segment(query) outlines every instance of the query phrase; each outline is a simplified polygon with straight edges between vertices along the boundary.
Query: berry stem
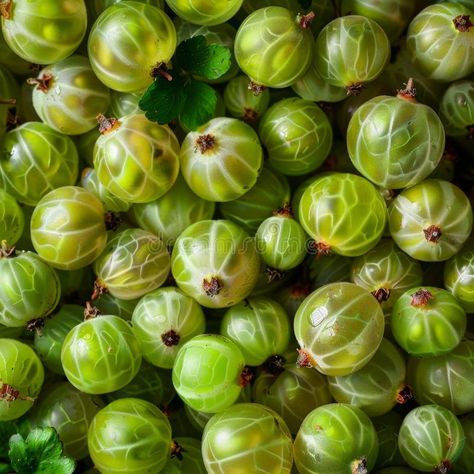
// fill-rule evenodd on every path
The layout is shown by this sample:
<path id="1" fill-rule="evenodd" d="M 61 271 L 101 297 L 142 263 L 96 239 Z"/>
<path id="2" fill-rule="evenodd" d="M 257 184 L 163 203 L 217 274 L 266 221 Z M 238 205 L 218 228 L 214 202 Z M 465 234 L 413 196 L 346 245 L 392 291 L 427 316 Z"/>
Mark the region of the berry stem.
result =
<path id="1" fill-rule="evenodd" d="M 413 398 L 413 393 L 411 387 L 407 385 L 403 385 L 399 390 L 396 397 L 396 400 L 398 404 L 404 404 L 406 403 Z"/>
<path id="2" fill-rule="evenodd" d="M 367 463 L 366 458 L 364 457 L 359 458 L 361 459 L 357 459 L 352 462 L 351 466 L 352 470 L 352 474 L 368 474 Z"/>
<path id="3" fill-rule="evenodd" d="M 223 286 L 219 279 L 216 277 L 211 277 L 210 279 L 204 278 L 203 281 L 202 286 L 207 296 L 212 297 L 217 296 L 223 288 Z"/>
<path id="4" fill-rule="evenodd" d="M 94 319 L 100 315 L 100 313 L 99 309 L 91 304 L 88 300 L 85 305 L 84 314 L 84 320 Z"/>
<path id="5" fill-rule="evenodd" d="M 203 154 L 212 149 L 213 149 L 216 143 L 215 137 L 211 134 L 207 134 L 203 135 L 200 135 L 196 140 L 195 149 L 200 151 L 201 154 Z"/>
<path id="6" fill-rule="evenodd" d="M 310 12 L 304 15 L 298 15 L 297 19 L 299 24 L 302 29 L 308 29 L 310 26 L 315 17 L 315 13 L 311 10 Z"/>
<path id="7" fill-rule="evenodd" d="M 162 77 L 168 81 L 172 81 L 174 79 L 173 78 L 169 72 L 167 67 L 164 62 L 160 62 L 152 68 L 150 74 L 153 78 Z"/>
<path id="8" fill-rule="evenodd" d="M 27 82 L 28 85 L 34 85 L 37 90 L 42 92 L 45 93 L 51 88 L 53 80 L 53 76 L 51 73 L 45 72 L 41 77 L 33 78 L 28 78 L 26 82 Z"/>
<path id="9" fill-rule="evenodd" d="M 265 86 L 257 83 L 251 80 L 248 85 L 248 90 L 250 90 L 254 96 L 257 96 L 261 94 L 266 88 Z"/>
<path id="10" fill-rule="evenodd" d="M 468 32 L 470 28 L 474 25 L 470 20 L 470 15 L 459 15 L 453 19 L 453 22 L 456 29 L 460 32 Z"/>
<path id="11" fill-rule="evenodd" d="M 241 373 L 239 377 L 239 386 L 243 388 L 250 384 L 254 376 L 251 368 L 247 366 L 245 366 Z"/>
<path id="12" fill-rule="evenodd" d="M 307 350 L 303 349 L 297 349 L 298 355 L 296 363 L 297 367 L 301 368 L 302 367 L 309 367 L 307 368 L 315 367 L 317 364 L 308 352 Z"/>
<path id="13" fill-rule="evenodd" d="M 422 307 L 427 305 L 434 297 L 431 292 L 425 289 L 420 289 L 411 295 L 412 299 L 411 301 L 411 305 L 415 307 Z"/>
<path id="14" fill-rule="evenodd" d="M 277 216 L 282 217 L 291 218 L 295 217 L 291 206 L 289 203 L 285 203 L 283 206 L 274 211 L 273 212 L 273 216 Z"/>
<path id="15" fill-rule="evenodd" d="M 388 300 L 390 296 L 391 292 L 391 290 L 387 288 L 379 288 L 379 289 L 372 291 L 372 295 L 376 298 L 379 303 L 381 303 Z"/>
<path id="16" fill-rule="evenodd" d="M 364 84 L 362 83 L 356 83 L 346 86 L 345 89 L 348 95 L 359 95 L 362 91 L 364 87 Z"/>
<path id="17" fill-rule="evenodd" d="M 108 118 L 103 115 L 104 114 L 99 114 L 95 117 L 99 124 L 99 132 L 102 134 L 106 134 L 116 129 L 120 126 L 120 121 L 114 118 Z"/>
<path id="18" fill-rule="evenodd" d="M 171 458 L 176 458 L 181 461 L 183 460 L 183 456 L 182 453 L 186 451 L 185 449 L 174 440 L 172 441 L 171 454 Z"/>
<path id="19" fill-rule="evenodd" d="M 10 247 L 8 247 L 7 242 L 6 240 L 2 240 L 0 246 L 0 259 L 3 258 L 12 258 L 16 256 L 15 250 L 16 250 L 14 246 Z"/>
<path id="20" fill-rule="evenodd" d="M 161 334 L 161 339 L 165 346 L 170 347 L 178 345 L 180 340 L 180 336 L 172 329 L 165 333 Z"/>
<path id="21" fill-rule="evenodd" d="M 0 17 L 2 17 L 6 20 L 11 19 L 11 13 L 12 1 L 10 0 L 3 0 L 1 1 L 0 2 Z"/>
<path id="22" fill-rule="evenodd" d="M 16 99 L 14 98 L 10 99 L 0 99 L 0 105 L 15 105 L 16 103 Z"/>
<path id="23" fill-rule="evenodd" d="M 428 242 L 437 243 L 442 235 L 442 233 L 440 227 L 436 225 L 431 225 L 427 228 L 422 230 L 423 231 L 425 238 Z"/>
<path id="24" fill-rule="evenodd" d="M 451 469 L 452 465 L 450 461 L 448 460 L 444 460 L 437 466 L 433 472 L 436 474 L 445 474 Z"/>
<path id="25" fill-rule="evenodd" d="M 97 278 L 94 282 L 93 287 L 93 292 L 91 296 L 91 300 L 93 301 L 97 299 L 103 294 L 107 291 L 106 285 Z M 86 305 L 89 303 L 87 301 Z"/>
<path id="26" fill-rule="evenodd" d="M 416 89 L 414 85 L 414 79 L 410 77 L 408 81 L 405 85 L 405 89 L 401 89 L 397 91 L 397 97 L 411 102 L 416 102 Z"/>
<path id="27" fill-rule="evenodd" d="M 259 115 L 255 110 L 249 107 L 244 107 L 244 113 L 242 118 L 244 122 L 248 123 L 249 124 L 254 124 L 257 122 Z"/>

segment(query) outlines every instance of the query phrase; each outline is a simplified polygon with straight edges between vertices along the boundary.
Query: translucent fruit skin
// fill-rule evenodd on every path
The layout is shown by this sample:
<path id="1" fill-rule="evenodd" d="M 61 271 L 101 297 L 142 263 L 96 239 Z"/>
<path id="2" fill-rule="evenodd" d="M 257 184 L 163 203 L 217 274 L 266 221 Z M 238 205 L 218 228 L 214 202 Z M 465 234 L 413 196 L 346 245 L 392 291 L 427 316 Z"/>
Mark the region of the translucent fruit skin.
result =
<path id="1" fill-rule="evenodd" d="M 465 446 L 457 460 L 452 472 L 455 474 L 472 474 L 474 471 L 474 467 L 472 463 L 472 459 L 474 459 L 474 413 L 465 416 L 460 419 L 463 429 L 465 436 Z"/>
<path id="2" fill-rule="evenodd" d="M 104 315 L 84 322 L 76 326 L 69 332 L 64 341 L 61 353 L 61 360 L 65 374 L 71 384 L 84 393 L 95 394 L 102 394 L 112 392 L 125 386 L 135 377 L 139 370 L 142 358 L 138 341 L 128 323 L 116 316 Z"/>
<path id="3" fill-rule="evenodd" d="M 82 40 L 86 32 L 87 20 L 86 6 L 84 0 L 43 0 L 39 1 L 23 0 L 14 0 L 11 15 L 9 19 L 2 18 L 2 30 L 7 44 L 16 54 L 27 61 L 37 64 L 51 64 L 66 58 L 74 52 Z"/>
<path id="4" fill-rule="evenodd" d="M 77 150 L 72 139 L 53 129 L 49 125 L 39 122 L 27 122 L 12 130 L 5 135 L 2 145 L 3 155 L 0 159 L 0 182 L 5 190 L 21 202 L 30 206 L 36 205 L 41 198 L 54 189 L 63 186 L 74 185 L 77 179 L 79 163 Z"/>
<path id="5" fill-rule="evenodd" d="M 372 470 L 376 462 L 378 451 L 378 441 L 376 432 L 368 416 L 359 408 L 346 404 L 338 404 L 334 403 L 319 407 L 310 412 L 301 425 L 294 442 L 294 453 L 297 470 L 301 474 L 349 473 L 358 471 L 353 469 L 352 463 L 365 459 L 368 472 Z"/>
<path id="6" fill-rule="evenodd" d="M 327 157 L 332 146 L 333 137 L 331 125 L 326 115 L 319 106 L 311 101 L 298 98 L 288 98 L 277 102 L 270 107 L 263 116 L 259 124 L 259 136 L 268 153 L 268 163 L 271 167 L 285 175 L 303 175 L 315 170 L 321 165 Z"/>
<path id="7" fill-rule="evenodd" d="M 206 425 L 203 435 L 202 448 L 203 459 L 208 474 L 256 472 L 264 474 L 290 474 L 293 462 L 292 443 L 291 435 L 283 419 L 271 409 L 256 403 L 240 403 L 234 405 L 226 410 L 213 416 Z"/>
<path id="8" fill-rule="evenodd" d="M 387 339 L 382 339 L 380 346 L 371 360 L 355 373 L 343 376 L 328 377 L 329 389 L 333 397 L 337 402 L 350 404 L 361 409 L 370 417 L 383 415 L 391 410 L 397 402 L 396 398 L 399 390 L 403 387 L 405 379 L 405 361 L 401 353 L 394 344 Z"/>
<path id="9" fill-rule="evenodd" d="M 22 252 L 11 258 L 0 258 L 0 324 L 11 327 L 18 327 L 25 326 L 29 320 L 45 317 L 51 313 L 58 303 L 61 295 L 61 288 L 59 278 L 55 270 L 41 259 L 38 255 L 32 252 Z"/>
<path id="10" fill-rule="evenodd" d="M 25 219 L 24 212 L 14 197 L 2 189 L 0 189 L 0 235 L 2 236 L 2 240 L 6 240 L 7 244 L 11 246 L 15 244 L 20 238 L 23 232 L 25 225 Z"/>
<path id="11" fill-rule="evenodd" d="M 64 454 L 72 457 L 78 460 L 84 458 L 88 455 L 87 440 L 88 429 L 93 418 L 104 405 L 101 399 L 98 397 L 85 394 L 79 391 L 67 382 L 63 382 L 48 388 L 48 392 L 43 395 L 34 409 L 32 414 L 33 424 L 37 426 L 46 427 L 51 426 L 57 431 L 64 448 Z"/>
<path id="12" fill-rule="evenodd" d="M 448 181 L 429 179 L 402 191 L 392 202 L 389 207 L 389 227 L 392 238 L 401 249 L 413 258 L 423 261 L 441 261 L 446 260 L 456 254 L 470 235 L 473 221 L 473 213 L 471 205 L 467 197 L 461 189 Z M 437 242 L 428 241 L 425 237 L 423 230 L 429 229 L 431 225 L 439 226 L 442 235 Z"/>
<path id="13" fill-rule="evenodd" d="M 386 205 L 381 195 L 369 181 L 359 176 L 348 173 L 331 173 L 315 178 L 303 192 L 298 208 L 299 221 L 306 232 L 318 243 L 322 243 L 329 246 L 331 250 L 340 255 L 351 257 L 363 255 L 377 244 L 381 237 L 386 223 Z"/>
<path id="14" fill-rule="evenodd" d="M 9 385 L 15 390 L 19 391 L 21 397 L 26 399 L 17 398 L 13 401 L 9 401 L 4 399 L 0 399 L 0 421 L 4 421 L 15 420 L 30 410 L 39 394 L 43 385 L 44 377 L 44 368 L 39 358 L 33 350 L 27 345 L 16 340 L 4 338 L 0 340 L 0 379 L 2 386 Z"/>
<path id="15" fill-rule="evenodd" d="M 194 131 L 189 132 L 182 143 L 180 155 L 181 172 L 188 185 L 197 196 L 210 201 L 229 201 L 240 197 L 254 186 L 263 165 L 263 153 L 257 133 L 247 124 L 235 118 L 219 117 L 211 120 Z M 214 141 L 209 149 L 200 149 L 199 140 L 204 136 Z"/>
<path id="16" fill-rule="evenodd" d="M 172 441 L 170 423 L 162 411 L 151 403 L 144 400 L 133 398 L 126 398 L 114 401 L 101 410 L 94 418 L 89 428 L 88 441 L 88 446 L 91 458 L 99 471 L 104 474 L 117 474 L 127 472 L 127 474 L 158 474 L 166 464 L 171 451 Z"/>
<path id="17" fill-rule="evenodd" d="M 447 135 L 453 137 L 467 137 L 470 131 L 469 128 L 474 126 L 474 81 L 469 81 L 465 80 L 456 82 L 450 85 L 441 99 L 439 106 L 439 114 L 445 128 Z"/>
<path id="18" fill-rule="evenodd" d="M 184 344 L 177 354 L 173 368 L 172 376 L 173 384 L 178 394 L 186 404 L 195 410 L 210 413 L 216 413 L 225 409 L 234 404 L 241 392 L 240 377 L 245 365 L 244 357 L 236 344 L 225 336 L 212 334 L 205 334 L 196 336 Z"/>
<path id="19" fill-rule="evenodd" d="M 96 116 L 100 113 L 105 113 L 109 105 L 109 90 L 97 78 L 92 70 L 88 59 L 82 56 L 74 55 L 43 69 L 37 78 L 52 77 L 47 91 L 40 90 L 37 86 L 33 90 L 33 105 L 41 120 L 49 125 L 54 129 L 68 135 L 76 135 L 86 133 L 97 126 Z"/>
<path id="20" fill-rule="evenodd" d="M 384 31 L 374 20 L 358 15 L 348 15 L 334 20 L 327 24 L 317 37 L 315 45 L 316 66 L 322 78 L 334 86 L 350 88 L 351 86 L 371 81 L 377 78 L 382 72 L 390 58 L 390 43 Z"/>
<path id="21" fill-rule="evenodd" d="M 444 287 L 452 293 L 467 313 L 474 313 L 474 241 L 468 240 L 461 250 L 445 262 L 444 269 Z"/>
<path id="22" fill-rule="evenodd" d="M 433 109 L 425 105 L 396 97 L 379 96 L 366 102 L 356 110 L 349 123 L 347 134 L 347 146 L 350 159 L 358 171 L 376 185 L 389 189 L 398 189 L 414 185 L 426 178 L 437 166 L 444 152 L 445 136 L 443 125 L 440 119 Z"/>
<path id="23" fill-rule="evenodd" d="M 442 2 L 444 3 L 430 5 L 420 12 L 410 23 L 407 34 L 407 47 L 411 55 L 411 59 L 424 75 L 437 81 L 450 82 L 464 77 L 474 72 L 474 30 L 471 26 L 468 31 L 463 32 L 456 30 L 453 20 L 460 15 L 471 15 L 471 22 L 473 11 L 462 4 L 451 2 Z"/>
<path id="24" fill-rule="evenodd" d="M 150 202 L 162 196 L 171 188 L 177 177 L 179 170 L 179 143 L 175 135 L 168 126 L 163 126 L 148 120 L 144 114 L 133 114 L 121 118 L 116 128 L 102 135 L 98 138 L 94 147 L 94 156 L 93 161 L 99 180 L 111 193 L 128 202 L 135 203 Z"/>
<path id="25" fill-rule="evenodd" d="M 83 188 L 72 186 L 65 186 L 57 189 L 47 194 L 37 205 L 31 218 L 31 238 L 38 255 L 55 268 L 66 270 L 75 270 L 86 266 L 93 262 L 102 251 L 106 244 L 107 236 L 105 225 L 105 211 L 101 202 L 91 193 Z"/>
<path id="26" fill-rule="evenodd" d="M 401 295 L 395 303 L 390 319 L 391 331 L 398 344 L 409 354 L 422 357 L 431 357 L 440 355 L 451 351 L 458 345 L 464 335 L 466 328 L 466 314 L 455 298 L 447 290 L 427 286 L 412 288 Z M 412 306 L 413 295 L 420 290 L 426 290 L 434 297 L 423 306 Z"/>
<path id="27" fill-rule="evenodd" d="M 432 472 L 444 461 L 454 463 L 461 453 L 463 449 L 465 441 L 462 425 L 453 413 L 446 409 L 437 405 L 424 405 L 410 411 L 404 420 L 399 432 L 398 443 L 401 454 L 410 467 L 423 472 Z"/>
<path id="28" fill-rule="evenodd" d="M 88 37 L 88 52 L 92 67 L 98 78 L 109 88 L 122 92 L 132 92 L 144 89 L 152 83 L 153 79 L 150 74 L 153 67 L 162 62 L 166 63 L 170 60 L 176 49 L 176 33 L 173 23 L 163 10 L 143 2 L 125 1 L 111 6 L 104 11 L 95 22 Z"/>
<path id="29" fill-rule="evenodd" d="M 310 65 L 312 57 L 312 46 L 313 38 L 310 29 L 304 29 L 299 25 L 296 14 L 285 8 L 276 6 L 261 8 L 248 15 L 239 27 L 235 40 L 234 54 L 241 70 L 255 83 L 274 88 L 283 88 L 292 84 L 304 74 Z"/>
<path id="30" fill-rule="evenodd" d="M 221 323 L 221 334 L 233 340 L 238 346 L 244 356 L 247 365 L 256 366 L 260 365 L 271 355 L 283 353 L 287 349 L 290 335 L 290 322 L 287 314 L 281 305 L 269 298 L 261 297 L 253 297 L 239 303 L 226 311 Z"/>
<path id="31" fill-rule="evenodd" d="M 172 272 L 178 286 L 187 294 L 192 297 L 203 306 L 211 308 L 221 308 L 231 306 L 241 301 L 249 295 L 257 282 L 260 266 L 260 260 L 252 238 L 236 224 L 227 220 L 204 220 L 191 225 L 184 230 L 177 239 L 173 249 L 171 262 Z M 203 286 L 204 280 L 210 282 L 215 277 L 222 288 L 216 292 L 206 292 Z"/>
<path id="32" fill-rule="evenodd" d="M 187 21 L 200 25 L 218 25 L 224 23 L 235 15 L 241 6 L 243 0 L 166 0 L 167 5 L 180 17 Z"/>
<path id="33" fill-rule="evenodd" d="M 474 341 L 464 340 L 450 352 L 437 357 L 423 358 L 410 357 L 407 369 L 408 375 L 408 383 L 412 387 L 415 398 L 420 405 L 437 404 L 452 411 L 456 416 L 474 411 L 474 379 L 472 375 L 474 371 Z"/>
<path id="34" fill-rule="evenodd" d="M 139 301 L 132 315 L 133 330 L 139 342 L 144 359 L 156 366 L 168 369 L 172 368 L 178 351 L 183 344 L 195 336 L 205 332 L 205 317 L 202 309 L 196 301 L 175 287 L 166 287 L 148 293 Z M 178 342 L 167 346 L 161 337 L 170 332 L 173 331 L 179 338 Z"/>
<path id="35" fill-rule="evenodd" d="M 355 372 L 364 366 L 374 355 L 382 340 L 384 328 L 384 320 L 383 313 L 377 300 L 367 291 L 351 283 L 341 282 L 327 284 L 316 290 L 306 297 L 298 309 L 294 321 L 294 327 L 295 335 L 301 348 L 308 354 L 311 365 L 323 374 L 334 376 L 345 375 Z"/>
<path id="36" fill-rule="evenodd" d="M 101 254 L 93 263 L 93 268 L 99 283 L 104 285 L 107 290 L 115 297 L 125 300 L 131 300 L 136 299 L 160 287 L 167 278 L 170 268 L 170 256 L 166 247 L 159 237 L 150 232 L 140 229 L 125 229 L 111 238 Z"/>

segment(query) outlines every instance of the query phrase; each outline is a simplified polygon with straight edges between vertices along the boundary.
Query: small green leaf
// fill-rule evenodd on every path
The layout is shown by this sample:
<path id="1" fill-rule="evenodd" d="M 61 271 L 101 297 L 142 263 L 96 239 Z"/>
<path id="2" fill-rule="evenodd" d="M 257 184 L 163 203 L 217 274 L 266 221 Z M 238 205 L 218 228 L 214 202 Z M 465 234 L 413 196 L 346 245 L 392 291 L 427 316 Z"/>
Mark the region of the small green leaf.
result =
<path id="1" fill-rule="evenodd" d="M 174 77 L 170 82 L 162 76 L 158 76 L 145 92 L 139 103 L 139 107 L 144 111 L 147 118 L 160 124 L 166 124 L 178 117 L 183 108 L 185 100 L 184 88 L 185 80 L 179 76 Z"/>
<path id="2" fill-rule="evenodd" d="M 190 81 L 185 88 L 186 101 L 179 118 L 183 126 L 191 130 L 194 130 L 208 121 L 213 117 L 217 103 L 217 96 L 215 90 L 207 84 L 196 81 Z"/>
<path id="3" fill-rule="evenodd" d="M 307 10 L 311 7 L 312 1 L 310 0 L 298 0 L 299 5 L 303 8 L 301 9 Z"/>
<path id="4" fill-rule="evenodd" d="M 218 44 L 207 44 L 205 37 L 201 35 L 197 35 L 182 42 L 178 45 L 175 56 L 175 64 L 188 73 L 211 80 L 219 78 L 228 71 L 231 65 L 231 53 L 229 49 L 222 45 Z"/>
<path id="5" fill-rule="evenodd" d="M 33 429 L 25 440 L 20 434 L 16 434 L 11 437 L 9 443 L 10 448 L 9 455 L 12 467 L 19 474 L 72 474 L 75 468 L 75 463 L 72 459 L 62 456 L 63 446 L 56 431 L 50 427 L 45 428 L 37 428 Z"/>

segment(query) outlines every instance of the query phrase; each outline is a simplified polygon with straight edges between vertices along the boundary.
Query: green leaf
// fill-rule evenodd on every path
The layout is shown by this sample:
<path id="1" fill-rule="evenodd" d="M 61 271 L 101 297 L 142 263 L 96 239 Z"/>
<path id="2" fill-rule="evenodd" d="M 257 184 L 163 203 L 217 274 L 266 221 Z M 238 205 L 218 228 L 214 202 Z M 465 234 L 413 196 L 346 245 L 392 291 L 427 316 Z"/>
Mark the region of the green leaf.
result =
<path id="1" fill-rule="evenodd" d="M 178 117 L 183 108 L 185 100 L 184 87 L 185 82 L 184 78 L 177 76 L 170 81 L 159 75 L 145 92 L 139 103 L 139 107 L 144 111 L 147 118 L 160 124 L 166 124 Z"/>
<path id="2" fill-rule="evenodd" d="M 186 85 L 185 90 L 186 100 L 182 111 L 179 117 L 180 121 L 184 127 L 189 129 L 194 130 L 211 119 L 213 117 L 217 103 L 217 96 L 215 90 L 207 84 L 196 81 L 191 81 Z"/>
<path id="3" fill-rule="evenodd" d="M 301 6 L 303 10 L 307 10 L 311 7 L 312 1 L 310 0 L 298 0 L 299 5 Z"/>
<path id="4" fill-rule="evenodd" d="M 56 431 L 50 427 L 45 428 L 37 428 L 33 429 L 25 440 L 20 434 L 16 434 L 11 437 L 9 443 L 10 448 L 9 455 L 12 467 L 19 474 L 72 474 L 75 468 L 75 462 L 70 458 L 62 456 L 63 446 Z"/>
<path id="5" fill-rule="evenodd" d="M 216 79 L 220 77 L 228 71 L 231 65 L 231 53 L 229 49 L 222 45 L 218 44 L 210 44 L 208 45 L 204 36 L 198 35 L 181 42 L 178 46 L 175 55 L 175 64 L 182 69 L 190 74 L 200 76 L 210 80 Z"/>

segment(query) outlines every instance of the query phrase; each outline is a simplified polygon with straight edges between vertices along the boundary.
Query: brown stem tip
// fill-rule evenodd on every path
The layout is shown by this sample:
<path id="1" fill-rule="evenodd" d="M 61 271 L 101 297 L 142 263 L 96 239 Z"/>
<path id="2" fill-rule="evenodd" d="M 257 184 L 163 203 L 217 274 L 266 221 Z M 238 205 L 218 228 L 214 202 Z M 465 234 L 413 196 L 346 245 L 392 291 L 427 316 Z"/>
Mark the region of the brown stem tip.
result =
<path id="1" fill-rule="evenodd" d="M 304 15 L 298 15 L 298 22 L 301 28 L 304 29 L 308 29 L 310 26 L 315 17 L 315 13 L 312 11 Z"/>
<path id="2" fill-rule="evenodd" d="M 223 288 L 223 286 L 219 279 L 215 277 L 211 277 L 210 279 L 204 278 L 203 281 L 202 286 L 207 296 L 212 297 L 217 296 Z"/>
<path id="3" fill-rule="evenodd" d="M 323 256 L 329 256 L 331 253 L 331 246 L 323 242 L 320 242 L 312 241 L 309 247 L 309 253 L 313 254 L 315 253 L 317 258 L 319 258 Z"/>
<path id="4" fill-rule="evenodd" d="M 27 331 L 31 332 L 36 331 L 41 337 L 42 333 L 42 328 L 44 327 L 45 323 L 45 319 L 43 318 L 36 318 L 38 319 L 33 319 L 28 321 L 26 327 Z"/>
<path id="5" fill-rule="evenodd" d="M 413 398 L 413 393 L 410 386 L 406 385 L 404 385 L 398 392 L 396 398 L 397 403 L 400 404 L 404 404 L 406 403 Z"/>
<path id="6" fill-rule="evenodd" d="M 390 296 L 391 292 L 391 290 L 387 288 L 379 288 L 379 289 L 372 291 L 372 295 L 376 298 L 379 303 L 381 303 L 388 300 Z"/>
<path id="7" fill-rule="evenodd" d="M 249 107 L 244 107 L 244 113 L 242 118 L 244 122 L 251 124 L 255 124 L 259 118 L 259 114 L 253 109 Z"/>
<path id="8" fill-rule="evenodd" d="M 168 331 L 168 332 L 161 334 L 161 339 L 165 346 L 170 347 L 178 345 L 180 340 L 180 336 L 173 330 Z"/>
<path id="9" fill-rule="evenodd" d="M 9 248 L 6 240 L 2 240 L 0 246 L 0 259 L 3 258 L 13 258 L 16 254 L 16 250 L 14 246 L 10 247 Z"/>
<path id="10" fill-rule="evenodd" d="M 315 366 L 316 364 L 310 354 L 304 349 L 297 349 L 298 355 L 296 363 L 297 367 L 308 367 L 310 368 Z"/>
<path id="11" fill-rule="evenodd" d="M 99 114 L 95 117 L 99 124 L 99 132 L 102 134 L 106 134 L 111 132 L 116 129 L 120 126 L 120 121 L 114 118 L 108 118 L 103 115 L 104 114 Z"/>
<path id="12" fill-rule="evenodd" d="M 53 76 L 50 72 L 46 72 L 40 76 L 36 78 L 28 78 L 26 82 L 30 85 L 34 85 L 36 89 L 37 90 L 42 92 L 45 93 L 51 88 L 53 80 Z"/>
<path id="13" fill-rule="evenodd" d="M 414 85 L 414 79 L 410 77 L 408 81 L 405 85 L 404 89 L 397 90 L 397 97 L 408 101 L 416 102 L 416 89 Z"/>
<path id="14" fill-rule="evenodd" d="M 451 469 L 452 465 L 450 461 L 449 460 L 445 460 L 441 462 L 441 464 L 437 466 L 433 472 L 436 474 L 447 474 L 447 472 Z"/>
<path id="15" fill-rule="evenodd" d="M 364 87 L 365 86 L 361 83 L 355 83 L 345 87 L 345 89 L 347 93 L 347 95 L 359 95 L 362 91 Z"/>
<path id="16" fill-rule="evenodd" d="M 468 32 L 470 28 L 474 25 L 470 20 L 470 15 L 459 15 L 453 19 L 453 22 L 456 29 L 460 32 Z"/>
<path id="17" fill-rule="evenodd" d="M 411 295 L 412 298 L 411 303 L 412 306 L 417 307 L 424 306 L 428 304 L 434 297 L 431 292 L 425 289 L 420 289 Z"/>
<path id="18" fill-rule="evenodd" d="M 22 395 L 19 390 L 17 390 L 12 386 L 8 384 L 3 384 L 0 389 L 0 400 L 11 402 L 18 400 L 31 401 L 35 401 L 35 399 L 31 397 Z"/>
<path id="19" fill-rule="evenodd" d="M 368 474 L 367 462 L 365 457 L 361 458 L 353 461 L 351 465 L 351 469 L 352 474 Z"/>
<path id="20" fill-rule="evenodd" d="M 94 282 L 93 287 L 93 291 L 91 296 L 91 300 L 94 301 L 107 291 L 106 285 L 97 278 Z"/>
<path id="21" fill-rule="evenodd" d="M 203 154 L 210 150 L 214 147 L 216 142 L 215 137 L 211 134 L 207 134 L 203 135 L 200 135 L 196 140 L 195 146 L 195 150 L 198 150 Z"/>
<path id="22" fill-rule="evenodd" d="M 427 228 L 422 230 L 423 231 L 425 238 L 428 242 L 437 243 L 442 235 L 442 233 L 440 227 L 436 225 L 431 225 Z"/>
<path id="23" fill-rule="evenodd" d="M 241 373 L 239 377 L 239 386 L 243 388 L 250 384 L 253 378 L 253 373 L 250 367 L 246 366 L 245 366 Z"/>
<path id="24" fill-rule="evenodd" d="M 285 203 L 283 206 L 274 211 L 273 212 L 273 216 L 278 216 L 282 217 L 293 218 L 294 214 L 291 206 L 289 203 Z"/>
<path id="25" fill-rule="evenodd" d="M 253 95 L 257 96 L 261 94 L 266 88 L 264 85 L 258 84 L 253 81 L 250 81 L 248 85 L 248 90 L 250 90 L 251 91 Z"/>
<path id="26" fill-rule="evenodd" d="M 84 314 L 84 320 L 86 320 L 93 319 L 97 317 L 101 314 L 98 308 L 94 306 L 88 301 L 87 301 L 85 305 Z"/>
<path id="27" fill-rule="evenodd" d="M 281 271 L 267 265 L 264 271 L 267 278 L 267 282 L 269 283 L 280 280 L 283 276 L 284 274 L 285 273 Z"/>
<path id="28" fill-rule="evenodd" d="M 282 373 L 285 369 L 284 368 L 284 364 L 286 363 L 286 359 L 280 355 L 271 355 L 262 365 L 262 369 L 266 372 L 272 375 L 277 376 Z"/>
<path id="29" fill-rule="evenodd" d="M 186 451 L 183 447 L 178 444 L 175 440 L 172 441 L 171 454 L 171 458 L 176 458 L 180 461 L 184 460 L 183 459 L 183 455 L 182 453 Z"/>
<path id="30" fill-rule="evenodd" d="M 173 78 L 169 72 L 167 67 L 164 62 L 160 62 L 152 68 L 150 74 L 152 78 L 162 77 L 168 81 L 172 81 Z"/>
<path id="31" fill-rule="evenodd" d="M 7 20 L 8 19 L 10 19 L 11 15 L 12 1 L 10 0 L 2 0 L 4 1 L 0 1 L 0 16 Z"/>
<path id="32" fill-rule="evenodd" d="M 10 98 L 12 99 L 0 99 L 0 105 L 15 105 L 16 103 L 16 99 L 14 98 Z"/>

